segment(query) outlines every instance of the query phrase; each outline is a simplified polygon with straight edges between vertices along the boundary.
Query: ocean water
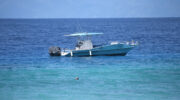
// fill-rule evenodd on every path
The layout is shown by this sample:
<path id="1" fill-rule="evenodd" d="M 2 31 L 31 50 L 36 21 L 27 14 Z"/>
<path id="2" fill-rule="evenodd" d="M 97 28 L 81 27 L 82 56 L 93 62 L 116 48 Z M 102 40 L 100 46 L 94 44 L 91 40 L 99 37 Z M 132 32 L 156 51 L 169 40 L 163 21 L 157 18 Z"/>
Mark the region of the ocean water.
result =
<path id="1" fill-rule="evenodd" d="M 179 100 L 180 98 L 180 18 L 153 18 L 139 19 L 133 18 L 135 19 L 0 19 L 0 100 Z M 92 37 L 94 44 L 104 44 L 109 42 L 107 41 L 130 41 L 132 40 L 139 41 L 139 45 L 128 53 L 126 56 L 108 56 L 86 57 L 50 57 L 48 53 L 48 48 L 51 46 L 58 46 L 64 48 L 73 48 L 75 44 L 76 38 L 68 37 L 62 35 L 74 33 L 75 32 L 103 32 L 104 35 Z M 79 76 L 79 81 L 74 79 Z"/>

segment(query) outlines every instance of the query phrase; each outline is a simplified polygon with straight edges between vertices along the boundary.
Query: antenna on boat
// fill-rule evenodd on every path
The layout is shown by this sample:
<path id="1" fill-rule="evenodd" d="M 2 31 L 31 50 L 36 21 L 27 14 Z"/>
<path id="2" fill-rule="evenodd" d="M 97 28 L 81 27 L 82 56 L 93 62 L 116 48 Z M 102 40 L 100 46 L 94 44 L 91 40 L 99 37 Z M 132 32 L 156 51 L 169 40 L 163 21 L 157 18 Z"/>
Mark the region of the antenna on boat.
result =
<path id="1" fill-rule="evenodd" d="M 79 19 L 76 20 L 77 26 L 76 25 L 77 31 L 82 32 L 82 28 L 79 22 Z M 77 40 L 80 41 L 80 37 L 77 37 Z"/>
<path id="2" fill-rule="evenodd" d="M 80 32 L 82 32 L 82 28 L 77 18 L 77 30 Z"/>

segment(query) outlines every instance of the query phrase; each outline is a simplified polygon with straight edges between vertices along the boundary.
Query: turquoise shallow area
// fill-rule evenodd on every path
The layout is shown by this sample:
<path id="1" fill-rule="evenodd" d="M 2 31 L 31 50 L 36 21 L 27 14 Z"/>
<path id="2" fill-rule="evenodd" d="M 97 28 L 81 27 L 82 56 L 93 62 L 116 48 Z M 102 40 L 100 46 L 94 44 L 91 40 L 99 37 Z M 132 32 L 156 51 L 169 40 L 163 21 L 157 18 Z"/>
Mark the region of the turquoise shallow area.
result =
<path id="1" fill-rule="evenodd" d="M 124 100 L 128 99 L 137 100 L 162 100 L 166 99 L 171 100 L 178 100 L 180 97 L 179 95 L 180 91 L 180 68 L 179 55 L 177 55 L 172 58 L 168 58 L 166 55 L 163 59 L 157 57 L 147 58 L 143 56 L 137 56 L 132 57 L 128 56 L 124 57 L 109 57 L 71 58 L 60 58 L 56 57 L 52 58 L 57 63 L 47 62 L 43 62 L 38 64 L 26 65 L 18 65 L 20 66 L 25 66 L 21 68 L 2 68 L 0 71 L 0 95 L 0 99 L 3 100 L 60 100 L 93 100 L 91 99 L 100 100 Z M 75 77 L 79 77 L 79 80 L 75 80 Z"/>
<path id="2" fill-rule="evenodd" d="M 73 45 L 74 38 L 69 39 L 62 36 L 66 33 L 72 33 L 76 30 L 75 26 L 76 26 L 77 19 L 62 19 L 50 20 L 46 19 L 42 20 L 0 20 L 0 31 L 1 29 L 0 38 L 0 43 L 1 47 L 0 52 L 0 100 L 179 100 L 180 96 L 180 35 L 179 37 L 180 29 L 180 19 L 175 19 L 170 19 L 80 19 L 78 20 L 82 27 L 84 29 L 88 31 L 104 32 L 106 34 L 101 37 L 94 38 L 96 44 L 108 41 L 117 40 L 121 41 L 134 39 L 140 42 L 140 45 L 129 52 L 127 56 L 108 56 L 86 57 L 50 57 L 48 54 L 48 47 L 52 45 L 57 45 L 61 47 L 72 47 Z M 74 79 L 79 76 L 79 81 Z"/>

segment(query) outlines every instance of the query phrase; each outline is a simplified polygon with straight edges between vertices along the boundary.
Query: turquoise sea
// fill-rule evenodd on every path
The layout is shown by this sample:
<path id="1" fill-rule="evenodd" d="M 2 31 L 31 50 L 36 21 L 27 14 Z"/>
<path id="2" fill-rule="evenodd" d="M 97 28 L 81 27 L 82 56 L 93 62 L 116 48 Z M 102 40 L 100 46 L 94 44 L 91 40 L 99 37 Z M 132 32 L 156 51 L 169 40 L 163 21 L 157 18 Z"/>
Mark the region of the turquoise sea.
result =
<path id="1" fill-rule="evenodd" d="M 180 18 L 129 18 L 125 19 L 0 19 L 0 100 L 179 100 L 180 98 Z M 51 46 L 58 46 L 64 48 L 73 48 L 76 42 L 76 38 L 65 37 L 64 35 L 80 31 L 87 32 L 103 32 L 104 35 L 93 37 L 94 44 L 104 44 L 109 42 L 107 41 L 130 41 L 132 40 L 139 41 L 139 45 L 131 51 L 125 56 L 108 56 L 86 57 L 51 57 L 48 53 L 48 48 Z M 79 81 L 74 79 L 79 76 Z"/>

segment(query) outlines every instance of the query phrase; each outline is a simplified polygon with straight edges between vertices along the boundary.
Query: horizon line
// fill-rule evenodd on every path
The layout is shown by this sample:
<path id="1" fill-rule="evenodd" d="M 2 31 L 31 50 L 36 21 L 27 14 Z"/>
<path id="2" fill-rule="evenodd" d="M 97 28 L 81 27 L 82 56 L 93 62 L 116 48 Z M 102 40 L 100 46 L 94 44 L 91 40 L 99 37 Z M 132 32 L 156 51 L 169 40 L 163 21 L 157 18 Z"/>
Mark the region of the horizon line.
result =
<path id="1" fill-rule="evenodd" d="M 135 19 L 142 19 L 140 18 L 144 19 L 142 18 L 148 18 L 146 19 L 151 18 L 149 19 L 153 18 L 151 19 L 156 18 L 180 18 L 180 17 L 99 17 L 95 18 L 91 17 L 87 18 L 89 17 L 84 17 L 80 18 L 82 17 L 77 18 L 73 17 L 75 18 L 72 17 L 66 18 L 61 17 L 63 18 L 45 18 L 41 17 L 43 18 L 0 18 L 1 19 L 130 19 L 128 18 Z"/>

